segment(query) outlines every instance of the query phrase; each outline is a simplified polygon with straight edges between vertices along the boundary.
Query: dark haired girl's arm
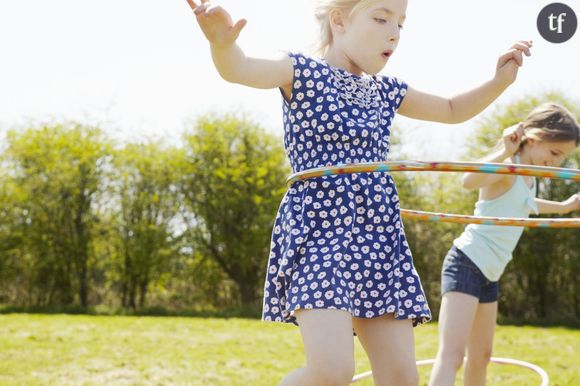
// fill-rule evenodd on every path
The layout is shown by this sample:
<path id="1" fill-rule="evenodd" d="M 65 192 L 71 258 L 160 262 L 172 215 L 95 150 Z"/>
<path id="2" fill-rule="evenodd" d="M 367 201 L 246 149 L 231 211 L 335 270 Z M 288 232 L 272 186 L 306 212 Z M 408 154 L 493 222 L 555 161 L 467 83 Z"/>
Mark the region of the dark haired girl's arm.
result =
<path id="1" fill-rule="evenodd" d="M 580 193 L 576 193 L 566 200 L 561 202 L 547 200 L 536 198 L 535 201 L 538 207 L 539 213 L 544 214 L 564 214 L 580 210 Z"/>
<path id="2" fill-rule="evenodd" d="M 503 131 L 501 148 L 495 151 L 489 155 L 479 160 L 479 162 L 485 162 L 502 163 L 508 158 L 515 154 L 519 148 L 521 142 L 523 138 L 524 132 L 521 123 L 507 128 Z M 503 181 L 509 181 L 509 176 L 497 174 L 473 173 L 464 173 L 462 181 L 464 187 L 468 189 L 478 189 Z"/>

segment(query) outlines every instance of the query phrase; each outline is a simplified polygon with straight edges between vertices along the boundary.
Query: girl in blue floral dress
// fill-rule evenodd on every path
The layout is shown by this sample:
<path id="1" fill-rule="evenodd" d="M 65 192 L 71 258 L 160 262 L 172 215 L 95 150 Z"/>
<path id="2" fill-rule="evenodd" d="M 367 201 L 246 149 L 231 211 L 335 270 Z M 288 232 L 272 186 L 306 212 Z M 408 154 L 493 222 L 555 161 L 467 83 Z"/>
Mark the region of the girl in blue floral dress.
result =
<path id="1" fill-rule="evenodd" d="M 298 323 L 306 351 L 306 365 L 290 374 L 282 381 L 281 385 L 347 385 L 354 374 L 354 329 L 370 360 L 376 385 L 418 385 L 412 327 L 429 320 L 431 316 L 404 232 L 395 184 L 390 174 L 375 172 L 319 177 L 292 183 L 283 199 L 274 225 L 264 293 L 263 320 Z M 234 23 L 225 9 L 205 1 L 188 0 L 210 45 L 215 66 L 225 80 L 258 88 L 279 88 L 282 94 L 286 152 L 293 172 L 332 165 L 386 161 L 389 149 L 390 133 L 395 112 L 417 119 L 454 123 L 469 119 L 484 109 L 514 81 L 525 54 L 529 55 L 530 42 L 520 41 L 499 58 L 495 75 L 491 80 L 472 90 L 451 98 L 435 96 L 413 89 L 400 79 L 379 74 L 398 45 L 407 7 L 406 0 L 326 0 L 317 2 L 316 14 L 321 26 L 321 59 L 297 53 L 287 53 L 276 59 L 248 58 L 235 42 L 246 21 L 242 19 Z"/>

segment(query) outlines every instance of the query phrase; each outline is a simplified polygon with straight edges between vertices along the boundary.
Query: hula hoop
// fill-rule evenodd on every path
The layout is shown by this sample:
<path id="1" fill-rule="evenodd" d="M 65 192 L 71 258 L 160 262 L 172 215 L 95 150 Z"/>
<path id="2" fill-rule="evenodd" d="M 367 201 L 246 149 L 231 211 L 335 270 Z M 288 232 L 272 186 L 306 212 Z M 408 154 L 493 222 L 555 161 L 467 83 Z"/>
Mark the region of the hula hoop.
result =
<path id="1" fill-rule="evenodd" d="M 295 182 L 323 176 L 351 174 L 356 173 L 411 171 L 454 172 L 469 172 L 529 176 L 580 181 L 580 170 L 562 168 L 495 163 L 461 162 L 434 162 L 412 161 L 401 161 L 379 162 L 330 166 L 306 170 L 292 174 L 287 179 L 287 185 L 291 186 Z M 580 218 L 575 219 L 553 218 L 542 219 L 483 217 L 429 212 L 401 209 L 401 213 L 404 218 L 427 221 L 435 221 L 452 223 L 509 226 L 519 226 L 549 228 L 580 228 Z"/>
<path id="2" fill-rule="evenodd" d="M 511 164 L 495 163 L 461 162 L 429 162 L 405 160 L 406 161 L 397 161 L 336 165 L 306 170 L 291 174 L 287 179 L 287 184 L 290 185 L 297 181 L 323 176 L 375 172 L 416 171 L 449 172 L 469 172 L 499 174 L 518 175 L 550 178 L 553 179 L 567 179 L 576 181 L 580 181 L 580 170 L 576 169 L 572 169 Z"/>
<path id="3" fill-rule="evenodd" d="M 540 367 L 534 364 L 527 362 L 519 360 L 507 358 L 500 358 L 492 357 L 491 362 L 499 364 L 510 365 L 522 367 L 530 370 L 538 374 L 541 378 L 541 382 L 540 386 L 549 386 L 549 377 L 546 371 Z M 353 377 L 351 384 L 355 383 L 361 380 L 372 376 L 372 371 L 367 371 L 369 372 L 362 373 Z M 417 366 L 427 365 L 435 363 L 435 359 L 428 359 L 426 360 L 421 360 L 416 362 Z"/>
<path id="4" fill-rule="evenodd" d="M 468 224 L 475 224 L 505 226 L 520 226 L 546 228 L 580 228 L 580 218 L 567 218 L 563 219 L 555 218 L 535 218 L 531 219 L 523 218 L 510 218 L 494 217 L 474 216 L 451 214 L 440 213 L 403 209 L 399 209 L 403 218 L 414 220 L 451 223 Z"/>

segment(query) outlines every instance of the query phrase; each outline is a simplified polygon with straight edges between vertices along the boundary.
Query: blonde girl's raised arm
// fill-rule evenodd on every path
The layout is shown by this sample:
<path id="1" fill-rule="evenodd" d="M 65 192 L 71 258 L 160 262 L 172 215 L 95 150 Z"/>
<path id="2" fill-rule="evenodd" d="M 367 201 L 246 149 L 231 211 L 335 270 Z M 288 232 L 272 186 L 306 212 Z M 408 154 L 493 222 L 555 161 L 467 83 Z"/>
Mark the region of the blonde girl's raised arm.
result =
<path id="1" fill-rule="evenodd" d="M 222 78 L 230 82 L 263 89 L 280 87 L 285 88 L 291 84 L 293 76 L 293 68 L 291 59 L 285 55 L 272 59 L 263 59 L 247 57 L 243 51 L 235 42 L 246 23 L 246 19 L 241 19 L 234 23 L 229 13 L 223 8 L 219 6 L 212 6 L 208 0 L 197 2 L 193 0 L 187 0 L 196 17 L 198 23 L 209 43 L 214 64 Z"/>
<path id="2" fill-rule="evenodd" d="M 523 55 L 530 55 L 531 42 L 521 41 L 515 44 L 498 59 L 494 78 L 475 88 L 451 98 L 442 97 L 418 91 L 410 87 L 399 109 L 399 113 L 410 118 L 447 123 L 457 123 L 462 122 L 473 117 L 482 111 L 494 101 L 509 85 L 515 81 L 519 67 L 523 65 Z"/>
<path id="3" fill-rule="evenodd" d="M 222 77 L 226 81 L 260 89 L 283 88 L 291 84 L 293 77 L 293 65 L 291 60 L 288 56 L 284 54 L 277 58 L 270 59 L 260 58 L 246 57 L 240 48 L 236 45 L 230 49 L 223 50 L 218 47 L 211 47 L 212 57 L 216 68 Z"/>
<path id="4" fill-rule="evenodd" d="M 452 124 L 463 122 L 473 117 L 482 111 L 498 97 L 506 88 L 493 80 L 491 80 L 476 88 L 464 93 L 451 98 L 443 97 L 423 92 L 410 87 L 408 88 L 407 93 L 397 113 L 410 118 Z"/>

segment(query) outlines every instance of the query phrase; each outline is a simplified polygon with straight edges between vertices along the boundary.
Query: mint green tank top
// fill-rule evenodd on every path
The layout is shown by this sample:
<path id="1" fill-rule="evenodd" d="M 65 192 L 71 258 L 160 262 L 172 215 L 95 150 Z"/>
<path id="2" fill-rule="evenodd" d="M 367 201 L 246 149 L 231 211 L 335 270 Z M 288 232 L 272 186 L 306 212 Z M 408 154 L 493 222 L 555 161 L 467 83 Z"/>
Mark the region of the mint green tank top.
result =
<path id="1" fill-rule="evenodd" d="M 512 258 L 512 254 L 523 231 L 523 227 L 470 224 L 458 238 L 454 240 L 454 245 L 466 254 L 479 268 L 490 281 L 498 281 L 506 266 Z M 538 215 L 538 209 L 535 201 L 536 191 L 536 181 L 534 177 L 531 189 L 526 183 L 522 176 L 516 176 L 515 182 L 509 190 L 497 198 L 490 200 L 479 200 L 475 205 L 474 216 L 527 218 L 532 210 Z M 516 156 L 516 163 L 520 163 L 520 157 Z"/>

